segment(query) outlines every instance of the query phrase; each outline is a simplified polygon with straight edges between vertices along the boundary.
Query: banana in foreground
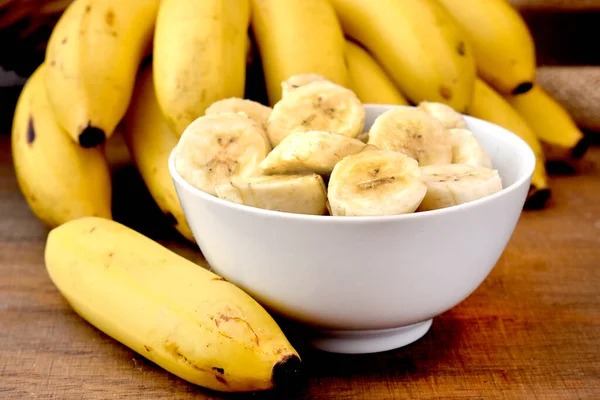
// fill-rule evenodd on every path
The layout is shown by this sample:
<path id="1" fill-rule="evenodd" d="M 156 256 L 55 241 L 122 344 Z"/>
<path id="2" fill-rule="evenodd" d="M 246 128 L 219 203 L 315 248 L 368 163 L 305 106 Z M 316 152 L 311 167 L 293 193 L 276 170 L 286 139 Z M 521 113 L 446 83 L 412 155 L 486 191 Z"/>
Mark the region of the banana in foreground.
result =
<path id="1" fill-rule="evenodd" d="M 249 0 L 205 0 L 201 1 L 179 0 L 162 0 L 158 13 L 154 37 L 153 56 L 153 75 L 159 105 L 175 135 L 179 137 L 190 123 L 203 114 L 208 106 L 220 99 L 244 96 L 247 54 L 248 50 L 248 29 L 250 21 L 250 7 Z"/>
<path id="2" fill-rule="evenodd" d="M 125 114 L 129 105 L 139 64 L 148 51 L 151 43 L 155 21 L 160 0 L 123 1 L 119 0 L 75 0 L 64 12 L 54 28 L 49 40 L 45 58 L 47 67 L 45 80 L 50 103 L 60 124 L 72 138 L 84 147 L 96 147 L 110 137 Z"/>
<path id="3" fill-rule="evenodd" d="M 531 89 L 536 73 L 536 60 L 534 42 L 526 23 L 518 11 L 506 0 L 487 0 L 483 1 L 463 0 L 437 0 L 444 6 L 467 35 L 472 47 L 479 76 L 498 92 L 504 95 L 524 93 Z"/>
<path id="4" fill-rule="evenodd" d="M 87 217 L 71 221 L 52 230 L 48 236 L 45 253 L 46 268 L 50 278 L 78 315 L 105 333 L 178 377 L 195 384 L 218 391 L 229 392 L 266 390 L 278 385 L 280 379 L 286 379 L 301 366 L 300 357 L 270 315 L 251 297 L 233 284 L 176 254 L 143 235 L 119 223 L 101 218 Z"/>
<path id="5" fill-rule="evenodd" d="M 350 40 L 346 40 L 346 53 L 350 83 L 350 89 L 356 93 L 361 102 L 373 104 L 386 104 L 409 105 L 408 101 L 388 75 L 372 56 L 360 45 Z"/>
<path id="6" fill-rule="evenodd" d="M 558 158 L 573 159 L 581 158 L 590 144 L 567 110 L 542 87 L 536 84 L 529 92 L 516 96 L 510 96 L 506 98 L 516 110 L 527 122 L 541 142 L 549 147 L 545 154 L 548 160 L 553 158 L 555 153 Z"/>
<path id="7" fill-rule="evenodd" d="M 131 105 L 125 120 L 124 139 L 136 166 L 150 194 L 169 222 L 187 239 L 194 242 L 193 234 L 187 222 L 173 183 L 168 167 L 168 159 L 177 142 L 177 138 L 166 123 L 158 105 L 154 88 L 152 72 L 152 65 L 141 71 L 135 87 Z"/>
<path id="8" fill-rule="evenodd" d="M 328 0 L 252 0 L 252 28 L 262 62 L 269 103 L 273 105 L 281 99 L 282 95 L 281 83 L 294 75 L 310 73 L 319 74 L 339 85 L 347 87 L 349 82 L 348 72 L 344 62 L 344 35 L 333 8 Z"/>
<path id="9" fill-rule="evenodd" d="M 112 219 L 111 204 L 112 193 L 110 169 L 101 148 L 84 148 L 72 140 L 58 123 L 48 101 L 44 79 L 46 65 L 42 63 L 32 74 L 22 90 L 16 106 L 12 131 L 12 155 L 18 184 L 32 212 L 44 225 L 51 228 L 76 218 L 86 216 L 95 216 Z"/>
<path id="10" fill-rule="evenodd" d="M 415 104 L 425 100 L 446 103 L 459 112 L 464 112 L 471 101 L 476 70 L 474 55 L 467 37 L 444 8 L 435 0 L 379 0 L 375 1 L 353 0 L 332 0 L 335 9 L 345 34 L 359 43 L 368 50 L 386 71 L 404 95 Z"/>
<path id="11" fill-rule="evenodd" d="M 532 178 L 530 190 L 525 204 L 526 208 L 530 208 L 539 209 L 544 207 L 551 194 L 545 163 L 545 156 L 539 140 L 531 128 L 521 115 L 508 103 L 506 99 L 481 79 L 477 78 L 472 104 L 468 113 L 475 117 L 498 125 L 516 134 L 530 146 L 536 157 L 536 163 Z"/>

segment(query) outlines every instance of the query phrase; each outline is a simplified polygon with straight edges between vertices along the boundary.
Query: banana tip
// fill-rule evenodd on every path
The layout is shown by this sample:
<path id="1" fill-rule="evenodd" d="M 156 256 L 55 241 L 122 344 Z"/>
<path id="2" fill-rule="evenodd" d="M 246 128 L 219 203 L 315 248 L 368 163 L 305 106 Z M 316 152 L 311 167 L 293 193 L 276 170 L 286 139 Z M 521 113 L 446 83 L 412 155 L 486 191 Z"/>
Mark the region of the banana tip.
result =
<path id="1" fill-rule="evenodd" d="M 531 82 L 523 82 L 518 85 L 513 89 L 512 94 L 512 95 L 516 95 L 523 94 L 527 92 L 533 88 L 533 83 Z"/>
<path id="2" fill-rule="evenodd" d="M 90 148 L 95 147 L 104 143 L 106 139 L 106 135 L 104 131 L 98 128 L 90 126 L 88 126 L 79 134 L 79 144 L 84 148 Z"/>
<path id="3" fill-rule="evenodd" d="M 547 188 L 543 189 L 539 189 L 532 187 L 525 203 L 524 209 L 529 210 L 539 210 L 544 208 L 551 195 L 551 190 Z"/>
<path id="4" fill-rule="evenodd" d="M 273 367 L 273 381 L 274 387 L 278 390 L 288 390 L 299 386 L 303 380 L 304 372 L 303 364 L 297 355 L 292 354 L 284 358 Z"/>
<path id="5" fill-rule="evenodd" d="M 592 143 L 592 140 L 589 135 L 585 135 L 575 146 L 573 149 L 571 154 L 573 159 L 581 159 L 587 151 L 589 147 L 590 147 Z"/>

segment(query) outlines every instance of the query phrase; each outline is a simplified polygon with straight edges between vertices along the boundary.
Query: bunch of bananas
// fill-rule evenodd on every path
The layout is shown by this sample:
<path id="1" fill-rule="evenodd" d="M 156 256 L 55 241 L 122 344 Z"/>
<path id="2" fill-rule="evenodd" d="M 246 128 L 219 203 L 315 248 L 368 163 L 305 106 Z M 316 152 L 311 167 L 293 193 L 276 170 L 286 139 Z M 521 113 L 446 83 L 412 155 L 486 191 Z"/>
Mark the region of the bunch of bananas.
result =
<path id="1" fill-rule="evenodd" d="M 200 0 L 74 0 L 61 16 L 49 39 L 45 59 L 25 85 L 16 106 L 12 137 L 12 150 L 18 183 L 31 210 L 47 227 L 55 229 L 48 240 L 47 265 L 52 279 L 80 313 L 97 326 L 181 377 L 218 390 L 241 390 L 270 387 L 274 366 L 298 357 L 276 326 L 250 299 L 234 292 L 211 290 L 218 279 L 193 272 L 189 265 L 112 220 L 111 143 L 123 139 L 126 157 L 130 156 L 156 203 L 186 239 L 193 240 L 167 168 L 167 159 L 186 127 L 217 101 L 232 98 L 248 98 L 271 107 L 282 98 L 283 82 L 295 75 L 316 74 L 354 91 L 362 103 L 413 105 L 426 101 L 443 103 L 457 111 L 495 123 L 522 137 L 536 153 L 537 161 L 527 206 L 542 208 L 551 194 L 545 164 L 550 153 L 569 159 L 581 157 L 587 148 L 585 138 L 565 109 L 535 82 L 535 46 L 524 21 L 506 0 Z M 194 296 L 180 284 L 188 279 L 206 290 L 206 304 L 227 304 L 227 309 L 208 307 L 212 317 L 201 323 L 216 326 L 205 332 L 192 324 L 197 309 L 185 302 Z M 109 285 L 129 289 L 131 306 L 120 301 L 108 302 L 114 314 L 102 313 L 97 298 L 107 294 Z M 240 363 L 190 344 L 190 334 L 206 336 L 207 345 L 226 342 Z M 158 258 L 174 263 L 176 278 L 165 277 Z M 260 339 L 247 321 L 236 316 L 243 311 L 252 317 L 263 333 Z M 139 260 L 126 251 L 127 243 L 140 249 Z M 127 273 L 114 273 L 106 265 L 122 265 Z M 143 344 L 142 330 L 147 331 L 154 344 Z M 174 286 L 166 292 L 155 285 L 164 281 Z M 84 274 L 79 268 L 85 263 L 95 265 Z M 138 265 L 149 265 L 145 272 L 132 267 Z M 147 282 L 136 281 L 148 272 Z M 135 313 L 142 307 L 147 311 L 140 316 Z M 155 298 L 162 295 L 168 307 Z"/>

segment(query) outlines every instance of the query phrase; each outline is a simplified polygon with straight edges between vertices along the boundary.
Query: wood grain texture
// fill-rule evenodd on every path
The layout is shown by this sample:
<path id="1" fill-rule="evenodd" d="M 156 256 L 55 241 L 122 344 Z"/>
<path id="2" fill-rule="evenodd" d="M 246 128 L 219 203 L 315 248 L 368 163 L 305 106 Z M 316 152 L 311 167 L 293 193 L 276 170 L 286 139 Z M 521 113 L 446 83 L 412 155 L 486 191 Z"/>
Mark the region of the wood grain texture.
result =
<path id="1" fill-rule="evenodd" d="M 405 348 L 378 354 L 355 356 L 326 354 L 306 349 L 300 341 L 294 341 L 306 363 L 307 379 L 303 388 L 284 397 L 288 399 L 503 399 L 600 399 L 600 201 L 600 147 L 591 149 L 574 176 L 552 177 L 554 194 L 545 211 L 525 211 L 505 252 L 488 278 L 467 300 L 435 319 L 431 330 L 419 341 Z M 226 396 L 187 384 L 92 327 L 73 312 L 49 280 L 43 264 L 44 241 L 47 233 L 32 215 L 19 192 L 11 165 L 8 135 L 0 136 L 0 399 L 162 399 L 277 398 L 273 393 Z M 175 239 L 171 231 L 149 216 L 155 211 L 134 172 L 129 171 L 117 176 L 118 217 L 188 257 L 203 262 L 199 252 Z"/>
<path id="2" fill-rule="evenodd" d="M 509 0 L 510 3 L 520 11 L 551 12 L 574 12 L 595 11 L 600 10 L 600 0 Z"/>

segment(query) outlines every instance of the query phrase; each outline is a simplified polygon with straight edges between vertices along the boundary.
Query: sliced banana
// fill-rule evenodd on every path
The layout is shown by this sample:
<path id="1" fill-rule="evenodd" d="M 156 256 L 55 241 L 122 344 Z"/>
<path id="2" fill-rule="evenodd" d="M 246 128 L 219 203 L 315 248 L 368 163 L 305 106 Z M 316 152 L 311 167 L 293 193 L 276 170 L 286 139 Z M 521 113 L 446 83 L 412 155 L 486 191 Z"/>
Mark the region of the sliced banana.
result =
<path id="1" fill-rule="evenodd" d="M 357 140 L 358 139 L 365 143 L 368 143 L 369 133 L 369 131 L 365 131 L 357 136 Z"/>
<path id="2" fill-rule="evenodd" d="M 387 150 L 369 150 L 348 156 L 336 164 L 330 177 L 328 189 L 328 198 L 331 214 L 338 216 L 364 216 L 387 215 L 410 213 L 415 211 L 426 194 L 427 187 L 420 177 L 420 171 L 417 161 L 401 153 Z"/>
<path id="3" fill-rule="evenodd" d="M 502 182 L 497 170 L 495 170 L 483 167 L 460 164 L 449 164 L 447 165 L 434 165 L 426 166 L 421 168 L 422 177 L 427 185 L 427 193 L 416 211 L 424 211 L 438 209 L 448 207 L 465 203 L 485 197 L 502 190 Z"/>
<path id="4" fill-rule="evenodd" d="M 365 110 L 357 96 L 350 90 L 327 81 L 315 81 L 296 89 L 274 105 L 267 127 L 267 133 L 273 147 L 277 146 L 283 139 L 291 133 L 313 131 L 312 130 L 333 132 L 355 138 L 361 133 L 365 118 Z"/>
<path id="5" fill-rule="evenodd" d="M 189 125 L 179 140 L 176 148 L 175 165 L 178 172 L 185 180 L 195 187 L 216 196 L 215 186 L 222 183 L 227 183 L 234 177 L 248 177 L 260 175 L 259 164 L 271 150 L 270 144 L 259 123 L 243 113 L 223 112 L 221 113 L 201 116 Z"/>
<path id="6" fill-rule="evenodd" d="M 327 192 L 322 176 L 315 174 L 297 175 L 284 175 L 262 176 L 240 179 L 239 178 L 227 183 L 217 185 L 215 189 L 218 197 L 225 200 L 254 207 L 265 209 L 292 213 L 316 215 L 323 215 L 327 213 L 326 204 Z"/>
<path id="7" fill-rule="evenodd" d="M 432 116 L 437 119 L 440 120 L 446 129 L 461 128 L 467 128 L 466 122 L 461 114 L 457 112 L 451 107 L 443 103 L 423 101 L 419 103 L 418 107 Z"/>
<path id="8" fill-rule="evenodd" d="M 451 129 L 450 132 L 452 136 L 452 163 L 486 167 L 487 168 L 493 168 L 491 160 L 488 154 L 480 143 L 471 131 L 466 129 Z"/>
<path id="9" fill-rule="evenodd" d="M 232 97 L 232 98 L 221 99 L 213 103 L 205 110 L 205 114 L 207 115 L 224 112 L 243 112 L 260 123 L 266 131 L 266 126 L 270 115 L 272 111 L 272 108 L 252 100 Z"/>
<path id="10" fill-rule="evenodd" d="M 377 117 L 370 130 L 368 143 L 374 145 L 383 150 L 390 150 L 400 152 L 418 161 L 420 166 L 439 164 L 450 164 L 452 160 L 452 138 L 448 129 L 444 128 L 441 122 L 424 111 L 414 107 L 398 107 L 387 111 Z"/>
<path id="11" fill-rule="evenodd" d="M 367 145 L 360 140 L 340 134 L 322 131 L 309 131 L 292 133 L 280 142 L 281 143 L 270 152 L 260 165 L 263 173 L 269 175 L 277 174 L 312 173 L 327 175 L 331 173 L 336 163 L 347 156 L 360 151 Z"/>
<path id="12" fill-rule="evenodd" d="M 320 74 L 312 73 L 303 73 L 301 74 L 297 74 L 290 77 L 286 80 L 281 83 L 282 93 L 282 98 L 291 92 L 300 87 L 316 81 L 322 81 L 331 82 L 324 76 Z"/>

